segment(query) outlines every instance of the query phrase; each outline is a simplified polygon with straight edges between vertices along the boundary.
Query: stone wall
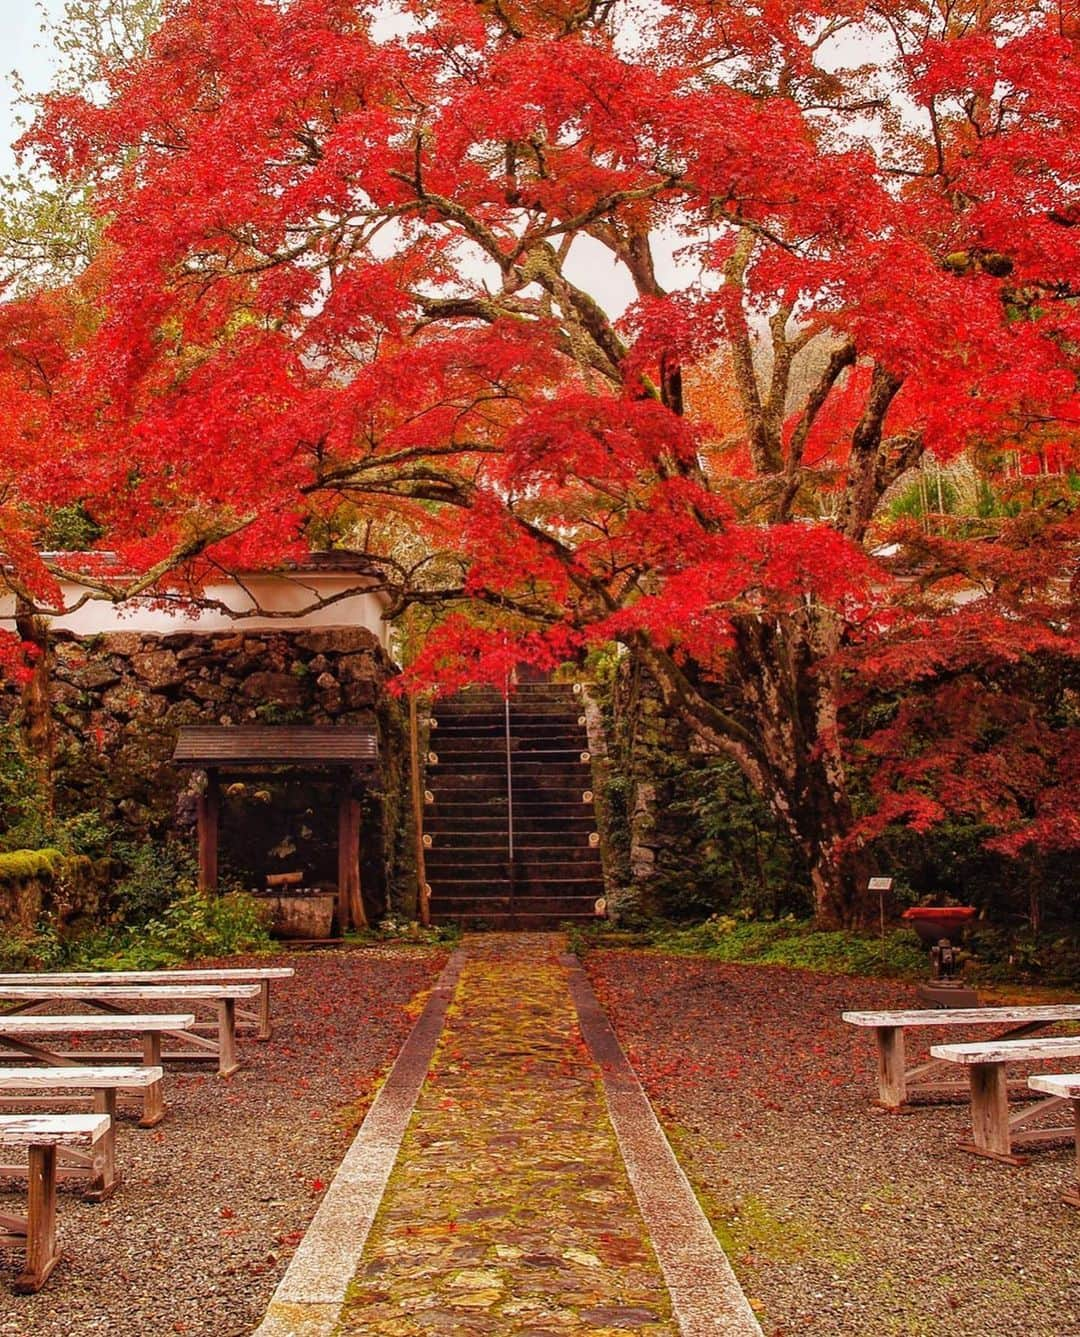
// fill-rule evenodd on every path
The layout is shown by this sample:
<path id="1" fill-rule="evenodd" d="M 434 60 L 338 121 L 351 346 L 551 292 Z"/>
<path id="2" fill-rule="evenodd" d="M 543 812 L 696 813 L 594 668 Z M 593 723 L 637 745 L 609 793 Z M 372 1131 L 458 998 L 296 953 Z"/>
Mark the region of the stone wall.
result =
<path id="1" fill-rule="evenodd" d="M 805 877 L 786 838 L 779 831 L 763 803 L 751 791 L 732 761 L 704 753 L 683 725 L 664 709 L 658 687 L 634 656 L 624 655 L 593 689 L 607 741 L 607 763 L 599 786 L 606 860 L 615 885 L 611 895 L 613 916 L 626 922 L 660 915 L 673 918 L 702 918 L 714 912 L 750 906 L 763 913 L 776 913 L 785 897 L 794 899 Z"/>
<path id="2" fill-rule="evenodd" d="M 191 839 L 198 778 L 173 766 L 171 756 L 180 725 L 303 724 L 373 727 L 379 732 L 380 770 L 365 800 L 362 858 L 365 900 L 370 914 L 379 914 L 390 898 L 398 909 L 398 888 L 409 888 L 406 783 L 408 774 L 404 714 L 385 687 L 396 671 L 374 635 L 363 628 L 221 634 L 117 632 L 82 640 L 62 632 L 51 637 L 49 692 L 54 722 L 56 803 L 61 814 L 94 811 L 152 839 L 174 832 Z M 280 784 L 254 788 L 263 798 L 261 810 L 234 795 L 233 845 L 242 849 L 263 837 L 268 848 L 279 838 L 282 815 L 272 801 L 275 787 L 284 795 L 284 780 Z M 336 842 L 336 827 L 323 819 L 324 790 L 314 784 L 307 800 L 290 781 L 288 803 L 311 815 L 312 840 Z M 228 810 L 222 825 L 228 835 Z"/>
<path id="3" fill-rule="evenodd" d="M 58 936 L 92 924 L 101 914 L 109 872 L 105 863 L 97 864 L 82 856 L 65 856 L 54 850 L 0 853 L 0 933 L 9 952 L 19 943 L 32 941 L 41 921 L 49 920 Z"/>

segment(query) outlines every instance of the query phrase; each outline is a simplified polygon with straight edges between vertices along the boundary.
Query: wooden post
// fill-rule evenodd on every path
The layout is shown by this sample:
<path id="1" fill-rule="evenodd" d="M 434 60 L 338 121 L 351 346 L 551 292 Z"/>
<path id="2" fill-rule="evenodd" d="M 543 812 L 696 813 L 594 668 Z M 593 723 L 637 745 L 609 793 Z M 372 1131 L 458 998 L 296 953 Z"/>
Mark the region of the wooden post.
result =
<path id="1" fill-rule="evenodd" d="M 415 838 L 415 854 L 418 895 L 418 915 L 420 923 L 425 926 L 430 925 L 430 901 L 426 876 L 423 836 L 423 809 L 424 803 L 421 779 L 417 698 L 411 693 L 409 699 L 409 715 L 411 762 L 411 783 Z"/>
<path id="2" fill-rule="evenodd" d="M 1076 1181 L 1073 1186 L 1062 1194 L 1062 1202 L 1074 1207 L 1080 1207 L 1080 1098 L 1073 1098 L 1071 1102 L 1073 1112 L 1075 1132 L 1074 1136 L 1076 1163 Z"/>
<path id="3" fill-rule="evenodd" d="M 223 998 L 218 1001 L 218 1034 L 219 1056 L 219 1074 L 223 1076 L 232 1075 L 239 1067 L 236 1046 L 235 1021 L 236 1001 L 232 998 Z"/>
<path id="4" fill-rule="evenodd" d="M 970 1066 L 971 1106 L 973 1129 L 973 1143 L 961 1145 L 967 1150 L 993 1158 L 1023 1163 L 1012 1156 L 1005 1065 L 1001 1063 L 977 1063 Z"/>
<path id="5" fill-rule="evenodd" d="M 905 1050 L 903 1027 L 881 1026 L 875 1029 L 878 1052 L 879 1103 L 885 1109 L 899 1109 L 906 1101 Z"/>
<path id="6" fill-rule="evenodd" d="M 218 879 L 218 855 L 220 799 L 217 770 L 211 769 L 207 771 L 206 789 L 199 799 L 197 812 L 198 834 L 199 890 L 204 893 L 216 891 Z"/>
<path id="7" fill-rule="evenodd" d="M 272 1034 L 270 988 L 270 979 L 264 979 L 260 982 L 260 991 L 257 1010 L 258 1020 L 257 1039 L 262 1040 L 269 1040 Z"/>
<path id="8" fill-rule="evenodd" d="M 28 1183 L 28 1205 L 25 1268 L 13 1283 L 13 1290 L 20 1295 L 39 1291 L 61 1257 L 56 1242 L 56 1170 L 57 1150 L 55 1146 L 32 1146 L 29 1150 Z"/>
<path id="9" fill-rule="evenodd" d="M 145 1089 L 143 1099 L 143 1113 L 138 1126 L 145 1128 L 153 1127 L 160 1123 L 165 1116 L 165 1106 L 161 1080 L 148 1084 Z M 160 1066 L 162 1045 L 160 1032 L 144 1032 L 141 1037 L 144 1066 Z"/>
<path id="10" fill-rule="evenodd" d="M 120 1183 L 121 1177 L 116 1168 L 115 1147 L 117 1100 L 117 1091 L 115 1087 L 95 1089 L 92 1094 L 93 1111 L 109 1115 L 109 1127 L 100 1139 L 95 1150 L 95 1167 L 84 1196 L 88 1201 L 99 1202 L 108 1198 Z M 98 1158 L 100 1158 L 100 1169 L 98 1169 Z"/>
<path id="11" fill-rule="evenodd" d="M 350 799 L 350 911 L 353 924 L 357 928 L 367 928 L 366 914 L 363 905 L 359 850 L 362 830 L 362 804 L 354 797 Z"/>
<path id="12" fill-rule="evenodd" d="M 362 901 L 359 856 L 359 846 L 361 823 L 361 806 L 352 793 L 352 772 L 346 774 L 344 785 L 339 798 L 338 849 L 338 918 L 340 931 L 344 932 L 351 928 L 365 928 L 367 923 Z"/>
<path id="13" fill-rule="evenodd" d="M 350 890 L 351 870 L 349 854 L 351 839 L 351 795 L 348 775 L 343 780 L 343 787 L 339 795 L 338 828 L 338 880 L 337 911 L 338 931 L 343 934 L 353 927 L 350 917 Z"/>

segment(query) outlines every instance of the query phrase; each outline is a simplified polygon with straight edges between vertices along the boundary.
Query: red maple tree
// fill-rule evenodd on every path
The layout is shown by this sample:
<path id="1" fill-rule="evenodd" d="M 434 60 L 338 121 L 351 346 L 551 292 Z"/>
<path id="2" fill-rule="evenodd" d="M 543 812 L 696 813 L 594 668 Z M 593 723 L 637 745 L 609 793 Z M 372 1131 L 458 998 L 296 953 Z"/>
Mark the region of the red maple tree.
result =
<path id="1" fill-rule="evenodd" d="M 1075 458 L 1080 307 L 1080 30 L 1075 6 L 1028 0 L 878 0 L 831 4 L 676 0 L 654 11 L 617 0 L 414 0 L 378 17 L 355 0 L 172 0 L 144 58 L 103 71 L 104 96 L 51 98 L 31 140 L 55 171 L 90 180 L 108 224 L 95 278 L 95 318 L 76 330 L 57 381 L 4 407 L 12 432 L 73 472 L 65 492 L 85 504 L 129 566 L 159 580 L 180 563 L 260 564 L 280 558 L 344 514 L 400 541 L 380 554 L 403 599 L 459 603 L 415 668 L 444 683 L 502 670 L 508 651 L 550 663 L 609 638 L 633 649 L 702 745 L 733 757 L 805 853 L 822 919 L 857 915 L 863 874 L 840 709 L 857 669 L 845 651 L 888 643 L 913 662 L 946 643 L 970 648 L 1004 618 L 1019 653 L 1075 657 L 1074 584 L 1053 584 L 1007 611 L 955 549 L 940 569 L 958 571 L 951 595 L 918 609 L 879 555 L 883 502 L 929 451 L 941 462 L 967 451 L 1052 450 Z M 1008 527 L 985 524 L 975 538 L 1002 566 L 1027 560 Z M 1064 516 L 1040 540 L 1074 560 L 1075 530 Z"/>

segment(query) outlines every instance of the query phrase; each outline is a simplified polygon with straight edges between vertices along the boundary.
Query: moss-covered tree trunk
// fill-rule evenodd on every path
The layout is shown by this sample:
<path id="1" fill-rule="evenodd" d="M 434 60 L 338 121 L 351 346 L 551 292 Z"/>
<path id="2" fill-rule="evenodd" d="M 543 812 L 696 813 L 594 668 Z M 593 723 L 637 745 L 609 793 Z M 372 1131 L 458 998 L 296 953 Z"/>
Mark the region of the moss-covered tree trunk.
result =
<path id="1" fill-rule="evenodd" d="M 33 647 L 33 662 L 21 692 L 20 729 L 28 757 L 37 769 L 42 804 L 50 816 L 53 810 L 53 767 L 55 747 L 55 735 L 51 700 L 48 626 L 44 619 L 33 615 L 25 606 L 19 606 L 16 615 L 16 629 L 23 642 Z"/>

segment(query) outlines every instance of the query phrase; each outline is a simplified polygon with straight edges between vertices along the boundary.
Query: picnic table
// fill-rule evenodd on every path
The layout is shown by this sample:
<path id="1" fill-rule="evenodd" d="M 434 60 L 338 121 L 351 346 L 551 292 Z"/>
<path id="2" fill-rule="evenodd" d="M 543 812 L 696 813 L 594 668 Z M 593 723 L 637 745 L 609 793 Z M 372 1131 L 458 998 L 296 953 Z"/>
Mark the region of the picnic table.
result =
<path id="1" fill-rule="evenodd" d="M 993 1025 L 1004 1028 L 993 1039 L 1001 1040 L 1019 1039 L 1036 1033 L 1055 1023 L 1080 1020 L 1080 1004 L 915 1009 L 890 1011 L 843 1012 L 844 1022 L 874 1031 L 878 1054 L 878 1105 L 893 1112 L 906 1107 L 910 1095 L 959 1093 L 968 1089 L 964 1082 L 936 1080 L 937 1075 L 948 1070 L 948 1061 L 933 1059 L 910 1068 L 906 1067 L 904 1032 L 909 1028 Z"/>
<path id="2" fill-rule="evenodd" d="M 226 1077 L 239 1068 L 236 1046 L 236 1005 L 238 1000 L 256 998 L 261 990 L 257 983 L 191 985 L 142 985 L 131 987 L 95 984 L 68 986 L 35 984 L 0 987 L 0 1000 L 18 1004 L 3 1015 L 3 1019 L 35 1013 L 63 1002 L 85 1004 L 120 1016 L 133 1014 L 132 1004 L 178 1001 L 186 1005 L 210 1005 L 217 1009 L 217 1024 L 213 1038 L 197 1034 L 194 1026 L 165 1033 L 183 1047 L 160 1056 L 157 1060 L 217 1061 L 219 1073 Z M 82 1052 L 82 1059 L 108 1061 L 118 1056 L 107 1052 L 92 1054 Z"/>
<path id="3" fill-rule="evenodd" d="M 117 1097 L 122 1092 L 145 1092 L 148 1087 L 161 1084 L 164 1072 L 160 1067 L 107 1065 L 100 1067 L 50 1067 L 0 1068 L 0 1091 L 18 1094 L 9 1095 L 10 1102 L 19 1106 L 66 1103 L 85 1098 L 62 1094 L 78 1090 L 89 1091 L 94 1113 L 108 1115 L 109 1126 L 91 1154 L 77 1148 L 60 1146 L 58 1153 L 61 1163 L 56 1172 L 57 1178 L 79 1178 L 87 1181 L 83 1196 L 87 1201 L 102 1201 L 114 1192 L 123 1177 L 116 1166 L 115 1145 Z M 26 1167 L 19 1165 L 0 1165 L 0 1175 L 25 1177 Z"/>
<path id="4" fill-rule="evenodd" d="M 26 1217 L 0 1212 L 0 1244 L 24 1246 L 25 1250 L 24 1269 L 12 1285 L 16 1293 L 31 1293 L 40 1290 L 62 1256 L 56 1238 L 56 1173 L 58 1148 L 93 1148 L 107 1133 L 110 1121 L 104 1113 L 78 1115 L 42 1115 L 0 1116 L 0 1146 L 25 1146 L 28 1150 L 28 1207 Z"/>
<path id="5" fill-rule="evenodd" d="M 1055 1096 L 1067 1101 L 1072 1105 L 1074 1128 L 1076 1162 L 1076 1179 L 1071 1187 L 1062 1192 L 1061 1200 L 1071 1206 L 1080 1207 L 1080 1073 L 1034 1074 L 1028 1078 L 1028 1086 L 1036 1091 Z"/>
<path id="6" fill-rule="evenodd" d="M 236 1024 L 254 1024 L 258 1040 L 271 1038 L 271 982 L 294 977 L 294 967 L 228 967 L 224 968 L 195 968 L 171 970 L 0 973 L 0 987 L 28 985 L 71 987 L 86 985 L 112 985 L 125 988 L 151 985 L 255 983 L 259 984 L 259 1001 L 255 1013 L 237 1006 Z"/>
<path id="7" fill-rule="evenodd" d="M 1030 1128 L 1024 1127 L 1038 1116 L 1068 1103 L 1065 1097 L 1053 1094 L 1010 1116 L 1005 1068 L 1008 1063 L 1054 1060 L 1080 1057 L 1080 1036 L 1056 1036 L 1025 1039 L 999 1039 L 984 1043 L 947 1044 L 931 1047 L 931 1054 L 940 1060 L 968 1067 L 969 1071 L 973 1133 L 972 1141 L 960 1143 L 961 1148 L 971 1153 L 1013 1165 L 1024 1165 L 1028 1158 L 1015 1152 L 1014 1148 L 1052 1141 L 1073 1140 L 1074 1126 Z"/>
<path id="8" fill-rule="evenodd" d="M 64 1034 L 135 1034 L 141 1037 L 143 1065 L 161 1068 L 161 1036 L 191 1029 L 195 1024 L 195 1014 L 131 1014 L 97 1015 L 0 1015 L 0 1046 L 53 1067 L 69 1068 L 85 1066 L 90 1058 L 85 1052 L 77 1057 L 50 1049 L 34 1042 L 30 1037 Z M 165 1111 L 161 1080 L 146 1085 L 143 1096 L 143 1114 L 139 1125 L 150 1128 L 162 1121 Z M 106 1060 L 122 1060 L 130 1056 L 120 1053 L 107 1053 Z M 16 1103 L 17 1097 L 0 1098 L 0 1105 Z"/>

